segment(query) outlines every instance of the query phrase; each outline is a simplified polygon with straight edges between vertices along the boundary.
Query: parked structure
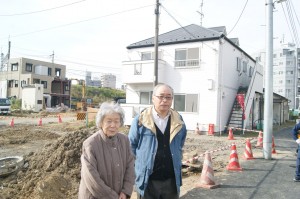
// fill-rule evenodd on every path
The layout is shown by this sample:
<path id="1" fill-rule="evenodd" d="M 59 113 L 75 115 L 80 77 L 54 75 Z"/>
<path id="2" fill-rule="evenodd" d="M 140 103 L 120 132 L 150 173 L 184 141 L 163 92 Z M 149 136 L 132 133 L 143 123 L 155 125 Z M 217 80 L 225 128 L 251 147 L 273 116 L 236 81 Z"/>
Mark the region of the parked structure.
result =
<path id="1" fill-rule="evenodd" d="M 0 83 L 3 82 L 7 88 L 7 97 L 15 96 L 18 100 L 22 98 L 22 88 L 29 85 L 39 84 L 43 84 L 44 93 L 44 99 L 45 103 L 49 108 L 49 106 L 54 107 L 62 103 L 68 106 L 70 105 L 70 90 L 71 82 L 66 77 L 66 66 L 64 65 L 30 59 L 21 57 L 23 58 L 10 58 L 6 68 L 1 68 L 0 75 Z"/>
<path id="2" fill-rule="evenodd" d="M 256 99 L 263 95 L 263 69 L 261 65 L 257 64 L 255 60 L 239 47 L 239 41 L 237 38 L 231 39 L 227 38 L 226 27 L 203 28 L 205 27 L 192 24 L 188 26 L 159 35 L 158 70 L 158 83 L 166 83 L 170 85 L 174 88 L 174 100 L 173 107 L 181 113 L 189 130 L 194 130 L 198 124 L 200 131 L 208 131 L 209 127 L 213 126 L 215 132 L 224 131 L 228 125 L 239 127 L 244 127 L 253 126 L 254 121 L 260 119 L 257 107 L 261 107 Z M 154 37 L 131 44 L 127 47 L 129 60 L 123 62 L 123 67 L 122 75 L 123 83 L 126 84 L 126 104 L 122 104 L 126 114 L 126 119 L 125 124 L 130 125 L 131 121 L 134 116 L 152 103 L 151 100 L 154 78 Z M 239 114 L 233 114 L 234 105 L 238 103 Z M 243 96 L 241 99 L 236 96 Z M 255 110 L 258 114 L 253 114 Z"/>

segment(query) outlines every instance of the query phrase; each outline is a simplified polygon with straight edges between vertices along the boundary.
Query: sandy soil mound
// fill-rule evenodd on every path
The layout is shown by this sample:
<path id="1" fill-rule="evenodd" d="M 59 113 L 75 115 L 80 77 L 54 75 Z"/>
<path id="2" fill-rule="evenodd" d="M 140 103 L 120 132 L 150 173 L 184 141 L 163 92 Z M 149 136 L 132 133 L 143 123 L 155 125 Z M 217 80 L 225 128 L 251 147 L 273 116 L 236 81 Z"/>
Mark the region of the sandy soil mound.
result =
<path id="1" fill-rule="evenodd" d="M 83 141 L 97 130 L 93 128 L 89 129 L 80 130 L 66 134 L 53 143 L 45 145 L 41 151 L 36 153 L 31 153 L 24 157 L 24 168 L 14 175 L 8 176 L 3 184 L 6 190 L 0 198 L 15 198 L 26 199 L 30 198 L 34 199 L 39 198 L 77 198 L 78 187 L 80 178 L 80 161 L 81 149 Z"/>

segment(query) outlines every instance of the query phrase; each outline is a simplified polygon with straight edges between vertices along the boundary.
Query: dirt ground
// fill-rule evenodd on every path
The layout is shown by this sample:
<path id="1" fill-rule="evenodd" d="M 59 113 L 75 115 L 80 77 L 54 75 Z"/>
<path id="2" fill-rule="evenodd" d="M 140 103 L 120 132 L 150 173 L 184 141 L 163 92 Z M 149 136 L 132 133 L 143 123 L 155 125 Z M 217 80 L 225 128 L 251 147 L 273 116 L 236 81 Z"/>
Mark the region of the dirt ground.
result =
<path id="1" fill-rule="evenodd" d="M 80 159 L 82 142 L 93 133 L 97 130 L 95 127 L 87 128 L 83 121 L 70 121 L 72 122 L 50 123 L 40 126 L 29 124 L 20 124 L 13 127 L 8 126 L 0 126 L 0 158 L 11 156 L 24 156 L 24 164 L 22 168 L 16 172 L 9 175 L 0 177 L 0 199 L 57 199 L 63 198 L 76 199 L 77 195 L 80 178 Z M 181 196 L 194 187 L 199 182 L 206 150 L 211 152 L 211 159 L 214 171 L 214 175 L 221 175 L 229 163 L 229 159 L 231 150 L 231 144 L 235 143 L 236 145 L 240 163 L 242 165 L 245 142 L 246 137 L 244 135 L 234 134 L 235 140 L 228 140 L 227 134 L 222 136 L 216 135 L 212 136 L 204 135 L 198 135 L 193 131 L 189 131 L 184 148 L 183 164 L 183 185 L 181 188 Z M 252 133 L 250 137 L 254 147 L 258 133 Z M 261 150 L 252 148 L 253 155 Z M 134 192 L 132 198 L 135 199 L 136 196 Z"/>

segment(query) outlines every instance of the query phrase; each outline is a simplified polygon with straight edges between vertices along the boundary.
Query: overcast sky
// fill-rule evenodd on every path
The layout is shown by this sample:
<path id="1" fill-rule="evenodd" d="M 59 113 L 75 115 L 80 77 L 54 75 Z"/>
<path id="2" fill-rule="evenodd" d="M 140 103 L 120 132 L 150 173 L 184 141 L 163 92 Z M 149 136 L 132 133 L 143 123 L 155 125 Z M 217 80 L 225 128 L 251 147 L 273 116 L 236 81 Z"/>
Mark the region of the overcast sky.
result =
<path id="1" fill-rule="evenodd" d="M 121 63 L 126 60 L 126 46 L 138 41 L 153 37 L 155 32 L 155 18 L 154 11 L 156 0 L 37 0 L 0 0 L 0 42 L 1 52 L 7 53 L 9 39 L 11 43 L 11 57 L 27 57 L 47 61 L 51 61 L 50 55 L 54 52 L 54 59 L 56 63 L 67 65 L 67 77 L 84 78 L 84 71 L 93 71 L 96 77 L 104 73 L 117 74 L 117 85 L 121 85 Z M 191 24 L 196 24 L 200 25 L 201 21 L 200 15 L 202 3 L 202 26 L 207 27 L 226 26 L 228 38 L 239 38 L 241 48 L 249 54 L 265 48 L 265 21 L 266 11 L 265 0 L 231 0 L 227 1 L 219 0 L 159 0 L 163 7 L 161 8 L 159 32 L 163 33 Z M 275 3 L 274 15 L 274 47 L 279 46 L 280 41 L 293 42 L 292 29 L 287 23 L 290 19 L 288 13 L 298 13 L 299 17 L 294 15 L 293 22 L 299 33 L 300 28 L 300 0 L 288 0 L 292 8 L 287 10 L 286 3 Z"/>

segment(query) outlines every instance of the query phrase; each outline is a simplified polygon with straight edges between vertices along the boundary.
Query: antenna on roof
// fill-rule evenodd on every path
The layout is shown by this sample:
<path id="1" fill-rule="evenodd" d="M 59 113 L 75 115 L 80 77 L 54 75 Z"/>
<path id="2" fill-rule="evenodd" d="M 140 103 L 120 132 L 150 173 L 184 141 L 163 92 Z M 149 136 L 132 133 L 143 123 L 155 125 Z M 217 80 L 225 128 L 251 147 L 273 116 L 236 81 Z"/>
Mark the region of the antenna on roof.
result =
<path id="1" fill-rule="evenodd" d="M 202 0 L 200 6 L 200 11 L 196 11 L 200 16 L 200 26 L 202 26 L 202 20 L 204 17 L 203 10 L 202 12 L 203 4 L 203 0 Z"/>

